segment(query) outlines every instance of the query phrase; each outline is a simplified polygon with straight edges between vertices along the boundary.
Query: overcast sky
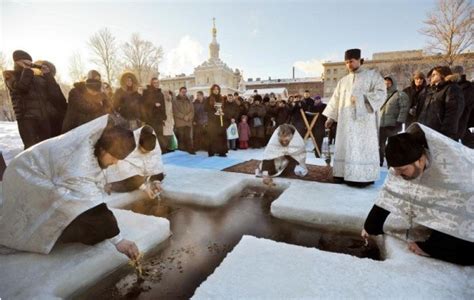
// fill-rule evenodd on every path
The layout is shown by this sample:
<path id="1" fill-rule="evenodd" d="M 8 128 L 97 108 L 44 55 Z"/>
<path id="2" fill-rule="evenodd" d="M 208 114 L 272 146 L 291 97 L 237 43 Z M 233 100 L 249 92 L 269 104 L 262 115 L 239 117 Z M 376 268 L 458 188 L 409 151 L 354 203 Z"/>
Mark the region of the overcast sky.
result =
<path id="1" fill-rule="evenodd" d="M 87 43 L 92 34 L 104 27 L 108 27 L 120 42 L 124 42 L 135 32 L 163 48 L 165 55 L 159 70 L 164 74 L 192 73 L 193 68 L 208 58 L 208 48 L 211 38 L 212 18 L 216 17 L 221 58 L 231 67 L 243 70 L 245 77 L 278 78 L 290 78 L 292 66 L 297 66 L 297 77 L 320 76 L 322 71 L 321 62 L 329 60 L 335 61 L 342 60 L 345 48 L 361 47 L 364 57 L 370 58 L 373 52 L 420 49 L 426 46 L 426 39 L 419 32 L 427 13 L 435 7 L 435 0 L 404 0 L 382 1 L 371 0 L 299 1 L 114 1 L 16 1 L 0 0 L 1 24 L 1 50 L 9 61 L 14 50 L 23 49 L 30 53 L 34 59 L 46 59 L 56 64 L 60 76 L 65 82 L 69 80 L 68 71 L 69 59 L 74 52 L 80 53 L 86 63 L 87 68 L 93 68 Z"/>

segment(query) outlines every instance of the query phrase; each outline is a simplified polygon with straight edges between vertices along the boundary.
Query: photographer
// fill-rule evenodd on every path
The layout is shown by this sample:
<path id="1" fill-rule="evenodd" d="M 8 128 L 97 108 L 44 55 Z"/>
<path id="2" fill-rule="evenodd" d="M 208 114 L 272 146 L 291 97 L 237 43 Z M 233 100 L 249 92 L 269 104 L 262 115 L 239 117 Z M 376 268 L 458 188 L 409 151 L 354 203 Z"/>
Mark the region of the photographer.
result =
<path id="1" fill-rule="evenodd" d="M 18 50 L 13 53 L 14 66 L 14 70 L 5 71 L 3 75 L 11 97 L 18 125 L 20 135 L 24 144 L 24 149 L 30 148 L 29 147 L 53 136 L 54 119 L 56 118 L 58 109 L 61 111 L 65 111 L 65 100 L 47 64 L 37 65 L 32 63 L 32 58 L 26 51 Z"/>

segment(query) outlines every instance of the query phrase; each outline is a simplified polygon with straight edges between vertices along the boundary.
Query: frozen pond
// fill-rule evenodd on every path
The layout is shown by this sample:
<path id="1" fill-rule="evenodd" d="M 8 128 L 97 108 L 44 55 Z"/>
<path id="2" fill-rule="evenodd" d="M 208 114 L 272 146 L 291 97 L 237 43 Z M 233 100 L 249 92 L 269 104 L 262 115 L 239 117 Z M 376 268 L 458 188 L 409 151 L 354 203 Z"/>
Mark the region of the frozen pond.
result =
<path id="1" fill-rule="evenodd" d="M 358 236 L 342 232 L 330 232 L 326 230 L 289 223 L 272 217 L 270 213 L 270 203 L 279 196 L 282 191 L 251 187 L 247 187 L 241 194 L 233 198 L 227 205 L 217 208 L 206 208 L 194 206 L 172 206 L 165 200 L 160 204 L 147 200 L 135 203 L 129 209 L 140 213 L 164 217 L 170 220 L 173 235 L 152 254 L 145 258 L 143 265 L 144 282 L 139 283 L 132 267 L 126 267 L 116 272 L 82 294 L 76 295 L 76 299 L 106 298 L 171 299 L 189 299 L 196 289 L 215 269 L 240 240 L 243 235 L 250 235 L 301 246 L 312 247 L 328 251 L 345 253 L 362 258 L 366 257 L 379 260 L 381 255 L 373 242 L 367 248 Z"/>

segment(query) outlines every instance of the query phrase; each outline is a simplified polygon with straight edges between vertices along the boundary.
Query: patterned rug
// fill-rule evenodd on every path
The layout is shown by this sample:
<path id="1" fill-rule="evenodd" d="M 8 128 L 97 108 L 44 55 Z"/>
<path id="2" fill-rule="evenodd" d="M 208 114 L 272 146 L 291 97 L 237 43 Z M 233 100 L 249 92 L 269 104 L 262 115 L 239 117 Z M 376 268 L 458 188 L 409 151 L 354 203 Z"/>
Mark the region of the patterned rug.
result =
<path id="1" fill-rule="evenodd" d="M 304 177 L 297 177 L 292 170 L 289 174 L 285 176 L 279 176 L 281 177 L 293 179 L 298 179 L 308 181 L 313 181 L 327 183 L 333 183 L 332 171 L 331 167 L 311 165 L 307 165 L 309 173 Z M 260 162 L 259 160 L 251 160 L 223 169 L 223 171 L 240 173 L 249 174 L 255 174 L 255 170 Z"/>

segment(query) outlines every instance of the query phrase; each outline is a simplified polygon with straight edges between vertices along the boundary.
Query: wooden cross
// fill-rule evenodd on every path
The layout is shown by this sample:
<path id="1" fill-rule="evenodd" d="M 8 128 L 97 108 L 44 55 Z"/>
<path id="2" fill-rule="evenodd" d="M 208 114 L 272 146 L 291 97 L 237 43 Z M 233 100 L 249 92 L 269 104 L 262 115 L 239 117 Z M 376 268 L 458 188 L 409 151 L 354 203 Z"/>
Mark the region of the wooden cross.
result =
<path id="1" fill-rule="evenodd" d="M 307 129 L 307 131 L 304 137 L 304 141 L 305 143 L 310 136 L 317 152 L 319 156 L 320 157 L 321 157 L 321 153 L 316 141 L 316 140 L 312 132 L 313 127 L 314 127 L 317 120 L 319 116 L 319 113 L 316 113 L 313 118 L 311 122 L 312 123 L 309 123 L 306 117 L 306 114 L 303 109 L 300 109 L 300 112 L 302 116 L 304 122 Z"/>

